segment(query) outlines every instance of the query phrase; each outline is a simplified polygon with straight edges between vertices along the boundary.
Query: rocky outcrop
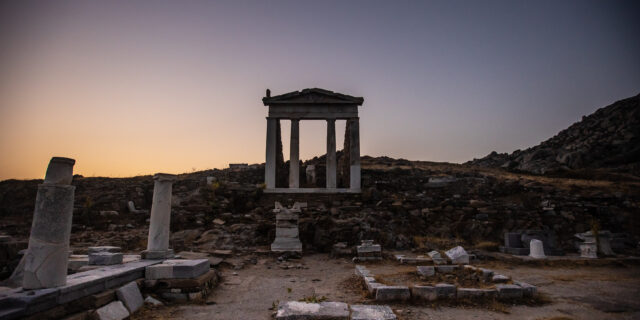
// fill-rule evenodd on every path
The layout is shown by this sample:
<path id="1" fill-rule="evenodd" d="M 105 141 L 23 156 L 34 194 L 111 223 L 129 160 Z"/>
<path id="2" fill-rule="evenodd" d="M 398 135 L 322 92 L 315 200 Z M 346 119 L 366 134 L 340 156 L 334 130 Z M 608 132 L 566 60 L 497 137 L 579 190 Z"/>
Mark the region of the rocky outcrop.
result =
<path id="1" fill-rule="evenodd" d="M 500 167 L 516 171 L 521 171 L 539 174 L 562 170 L 591 169 L 599 169 L 604 168 L 633 173 L 637 176 L 640 170 L 640 94 L 633 97 L 618 101 L 606 107 L 600 109 L 549 139 L 534 147 L 524 150 L 517 150 L 510 154 L 493 152 L 481 159 L 475 159 L 466 163 L 486 167 Z"/>

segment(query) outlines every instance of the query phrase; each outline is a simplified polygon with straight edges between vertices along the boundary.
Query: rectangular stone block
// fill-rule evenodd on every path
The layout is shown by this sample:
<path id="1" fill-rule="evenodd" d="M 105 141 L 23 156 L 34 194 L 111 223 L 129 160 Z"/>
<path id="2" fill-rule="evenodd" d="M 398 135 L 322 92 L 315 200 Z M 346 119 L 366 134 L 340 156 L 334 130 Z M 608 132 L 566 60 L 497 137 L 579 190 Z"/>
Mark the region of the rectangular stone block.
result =
<path id="1" fill-rule="evenodd" d="M 469 288 L 457 288 L 457 299 L 475 299 L 490 298 L 494 297 L 497 293 L 497 289 L 489 289 Z"/>
<path id="2" fill-rule="evenodd" d="M 479 268 L 479 272 L 481 272 L 481 275 L 484 282 L 491 282 L 494 274 L 494 271 L 489 269 L 481 268 Z"/>
<path id="3" fill-rule="evenodd" d="M 436 289 L 434 286 L 421 286 L 415 285 L 411 287 L 411 294 L 414 298 L 422 300 L 430 301 L 434 301 L 438 299 Z"/>
<path id="4" fill-rule="evenodd" d="M 435 266 L 435 270 L 440 273 L 451 273 L 458 269 L 458 266 L 456 265 L 437 265 L 439 266 Z"/>
<path id="5" fill-rule="evenodd" d="M 418 274 L 425 277 L 429 277 L 435 275 L 435 267 L 433 266 L 416 266 Z"/>
<path id="6" fill-rule="evenodd" d="M 360 265 L 356 265 L 355 274 L 362 277 L 369 276 L 371 276 L 371 274 L 369 270 L 364 266 Z"/>
<path id="7" fill-rule="evenodd" d="M 376 288 L 376 292 L 375 301 L 384 301 L 405 300 L 410 300 L 411 296 L 409 288 L 405 286 L 391 286 L 383 285 Z"/>
<path id="8" fill-rule="evenodd" d="M 351 305 L 351 320 L 396 320 L 397 318 L 389 306 L 377 305 Z"/>
<path id="9" fill-rule="evenodd" d="M 445 253 L 450 260 L 451 260 L 453 264 L 469 264 L 469 256 L 462 246 L 457 246 L 445 252 Z"/>
<path id="10" fill-rule="evenodd" d="M 173 265 L 173 274 L 172 278 L 184 279 L 187 278 L 195 278 L 202 275 L 206 273 L 210 270 L 209 261 L 208 259 L 198 259 L 194 260 L 165 260 L 163 264 Z"/>
<path id="11" fill-rule="evenodd" d="M 131 282 L 126 285 L 121 287 L 116 290 L 116 295 L 120 301 L 122 301 L 125 306 L 130 313 L 133 313 L 143 306 L 144 302 L 142 295 L 140 291 L 136 282 Z"/>
<path id="12" fill-rule="evenodd" d="M 207 286 L 208 284 L 217 282 L 217 274 L 215 270 L 210 270 L 210 271 L 198 277 L 190 279 L 170 279 L 152 280 L 157 281 L 157 285 L 162 288 L 198 288 L 200 289 Z"/>
<path id="13" fill-rule="evenodd" d="M 507 300 L 522 299 L 524 294 L 524 292 L 523 288 L 517 285 L 509 284 L 497 284 L 496 288 L 498 292 L 498 298 L 503 300 Z"/>
<path id="14" fill-rule="evenodd" d="M 148 280 L 165 279 L 169 279 L 173 278 L 173 265 L 165 264 L 160 264 L 156 265 L 150 266 L 145 269 L 145 279 Z"/>
<path id="15" fill-rule="evenodd" d="M 122 264 L 123 260 L 123 253 L 103 252 L 98 252 L 96 253 L 90 253 L 88 256 L 88 265 L 109 265 Z"/>
<path id="16" fill-rule="evenodd" d="M 96 246 L 92 247 L 89 247 L 87 252 L 88 254 L 95 253 L 103 252 L 120 253 L 121 251 L 121 247 L 111 246 Z"/>
<path id="17" fill-rule="evenodd" d="M 127 318 L 130 314 L 121 301 L 114 301 L 96 310 L 95 315 L 96 320 L 121 320 Z"/>
<path id="18" fill-rule="evenodd" d="M 276 238 L 298 238 L 299 236 L 299 231 L 297 227 L 293 228 L 287 228 L 277 227 L 276 230 Z"/>
<path id="19" fill-rule="evenodd" d="M 494 274 L 492 277 L 491 281 L 494 283 L 505 283 L 509 281 L 510 279 L 509 277 L 499 274 Z"/>
<path id="20" fill-rule="evenodd" d="M 381 246 L 378 244 L 373 244 L 371 245 L 367 244 L 365 245 L 360 245 L 356 247 L 358 255 L 365 253 L 380 253 L 381 251 Z"/>
<path id="21" fill-rule="evenodd" d="M 442 283 L 440 284 L 436 284 L 435 287 L 438 300 L 439 299 L 449 299 L 456 298 L 457 291 L 457 287 L 455 285 Z"/>
<path id="22" fill-rule="evenodd" d="M 321 320 L 325 319 L 338 320 L 349 320 L 350 314 L 349 308 L 346 303 L 338 302 L 332 302 L 310 303 L 294 301 L 288 301 L 279 303 L 275 319 L 280 320 Z"/>
<path id="23" fill-rule="evenodd" d="M 523 290 L 523 296 L 526 297 L 533 297 L 537 292 L 537 287 L 533 285 L 524 282 L 516 281 L 515 280 L 514 284 L 520 286 Z"/>

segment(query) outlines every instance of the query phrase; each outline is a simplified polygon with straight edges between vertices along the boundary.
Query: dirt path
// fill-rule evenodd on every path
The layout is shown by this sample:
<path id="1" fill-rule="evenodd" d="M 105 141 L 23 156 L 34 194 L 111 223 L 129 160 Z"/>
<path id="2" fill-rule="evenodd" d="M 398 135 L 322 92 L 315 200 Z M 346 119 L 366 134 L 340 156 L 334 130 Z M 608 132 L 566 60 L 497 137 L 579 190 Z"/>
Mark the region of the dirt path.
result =
<path id="1" fill-rule="evenodd" d="M 193 305 L 178 305 L 163 307 L 153 310 L 145 310 L 134 318 L 179 319 L 197 320 L 202 319 L 271 319 L 272 306 L 279 301 L 326 297 L 328 301 L 342 301 L 350 303 L 369 302 L 353 282 L 354 264 L 345 259 L 332 259 L 325 255 L 317 254 L 278 264 L 273 258 L 259 258 L 257 264 L 246 266 L 243 270 L 222 269 L 222 282 L 208 298 L 207 304 Z M 505 313 L 478 307 L 439 307 L 392 304 L 394 311 L 403 319 L 614 319 L 640 319 L 640 267 L 591 267 L 561 268 L 509 266 L 495 263 L 487 266 L 516 279 L 537 285 L 541 292 L 551 298 L 552 303 L 541 306 L 508 306 Z M 371 266 L 370 270 L 393 270 L 394 264 L 390 262 Z"/>

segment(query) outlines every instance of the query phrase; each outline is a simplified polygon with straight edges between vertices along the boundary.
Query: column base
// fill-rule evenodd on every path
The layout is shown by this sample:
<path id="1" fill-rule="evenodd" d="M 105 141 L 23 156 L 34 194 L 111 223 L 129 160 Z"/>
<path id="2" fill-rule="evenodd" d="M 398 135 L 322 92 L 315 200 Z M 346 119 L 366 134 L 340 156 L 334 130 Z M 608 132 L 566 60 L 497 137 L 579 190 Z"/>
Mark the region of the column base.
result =
<path id="1" fill-rule="evenodd" d="M 276 238 L 274 242 L 271 245 L 271 252 L 302 252 L 302 244 L 298 238 Z"/>
<path id="2" fill-rule="evenodd" d="M 175 257 L 175 255 L 173 249 L 169 249 L 167 250 L 145 250 L 141 252 L 141 258 L 144 259 L 151 260 L 155 260 L 170 259 Z"/>

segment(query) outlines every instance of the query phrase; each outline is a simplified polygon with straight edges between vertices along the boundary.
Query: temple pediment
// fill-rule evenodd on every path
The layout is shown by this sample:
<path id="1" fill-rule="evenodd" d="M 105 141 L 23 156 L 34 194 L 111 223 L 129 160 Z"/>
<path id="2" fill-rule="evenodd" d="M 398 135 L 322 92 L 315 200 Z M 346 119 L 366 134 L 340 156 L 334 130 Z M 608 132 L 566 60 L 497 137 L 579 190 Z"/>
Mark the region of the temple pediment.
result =
<path id="1" fill-rule="evenodd" d="M 362 105 L 364 100 L 362 97 L 356 97 L 318 88 L 311 88 L 275 96 L 269 96 L 269 91 L 267 91 L 267 96 L 262 99 L 264 106 L 279 105 L 296 105 L 300 106 L 313 105 Z"/>

